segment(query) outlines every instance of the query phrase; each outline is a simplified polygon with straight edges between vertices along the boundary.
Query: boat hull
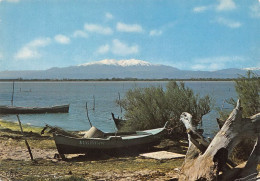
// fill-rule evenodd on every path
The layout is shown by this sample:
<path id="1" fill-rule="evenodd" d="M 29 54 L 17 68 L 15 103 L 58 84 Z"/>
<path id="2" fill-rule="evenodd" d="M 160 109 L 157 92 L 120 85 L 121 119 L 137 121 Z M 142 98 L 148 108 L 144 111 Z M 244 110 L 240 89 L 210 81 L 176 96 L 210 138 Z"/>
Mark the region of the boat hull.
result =
<path id="1" fill-rule="evenodd" d="M 5 106 L 0 106 L 0 114 L 36 114 L 53 113 L 68 113 L 69 111 L 69 105 L 58 105 L 60 106 L 43 107 L 23 107 Z"/>
<path id="2" fill-rule="evenodd" d="M 56 146 L 59 153 L 60 154 L 77 154 L 98 153 L 102 152 L 107 153 L 112 153 L 125 152 L 131 150 L 144 150 L 148 148 L 159 144 L 161 142 L 159 141 L 153 141 L 153 142 L 145 144 L 142 144 L 133 146 L 129 146 L 110 148 L 103 149 L 97 148 L 90 148 L 74 146 L 70 146 L 62 144 L 57 144 Z"/>
<path id="3" fill-rule="evenodd" d="M 69 154 L 88 153 L 101 151 L 104 152 L 113 152 L 114 150 L 118 150 L 122 151 L 127 150 L 134 148 L 134 149 L 145 148 L 153 146 L 159 144 L 165 132 L 164 128 L 157 128 L 158 132 L 155 134 L 147 134 L 141 135 L 139 132 L 139 135 L 127 136 L 109 136 L 109 137 L 105 139 L 101 138 L 75 138 L 57 134 L 54 134 L 54 139 L 59 153 L 62 154 Z"/>

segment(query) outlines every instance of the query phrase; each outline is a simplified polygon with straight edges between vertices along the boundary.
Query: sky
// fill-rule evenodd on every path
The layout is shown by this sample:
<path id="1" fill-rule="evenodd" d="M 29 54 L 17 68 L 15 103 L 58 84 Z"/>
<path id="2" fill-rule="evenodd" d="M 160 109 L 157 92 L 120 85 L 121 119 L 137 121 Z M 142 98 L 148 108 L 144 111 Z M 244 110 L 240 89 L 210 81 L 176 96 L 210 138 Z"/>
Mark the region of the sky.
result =
<path id="1" fill-rule="evenodd" d="M 156 64 L 169 65 L 184 70 L 207 70 L 211 71 L 230 68 L 239 68 L 260 67 L 260 0 L 254 0 L 177 0 L 0 0 L 0 71 L 13 70 L 43 70 L 55 67 L 62 67 L 73 66 L 105 59 L 123 60 L 128 59 L 137 59 Z"/>

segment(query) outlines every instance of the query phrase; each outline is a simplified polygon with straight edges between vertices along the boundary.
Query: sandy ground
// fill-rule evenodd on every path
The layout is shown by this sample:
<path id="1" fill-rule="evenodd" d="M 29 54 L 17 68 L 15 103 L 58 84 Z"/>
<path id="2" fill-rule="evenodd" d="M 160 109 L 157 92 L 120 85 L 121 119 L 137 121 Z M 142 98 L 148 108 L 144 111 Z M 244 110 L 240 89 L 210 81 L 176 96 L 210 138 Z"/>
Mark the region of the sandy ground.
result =
<path id="1" fill-rule="evenodd" d="M 165 173 L 165 172 L 150 170 L 145 170 L 147 169 L 136 171 L 130 172 L 128 171 L 126 172 L 122 171 L 118 172 L 114 171 L 106 172 L 102 171 L 89 174 L 88 178 L 96 180 L 121 180 L 119 181 L 132 180 L 177 180 L 179 170 L 173 168 L 169 173 L 169 171 Z M 16 146 L 12 144 L 9 143 L 13 141 L 12 137 L 8 139 L 0 139 L 0 167 L 1 165 L 1 160 L 21 160 L 28 161 L 30 160 L 30 156 L 28 151 L 26 147 Z M 34 159 L 38 159 L 51 160 L 57 162 L 59 161 L 54 159 L 54 155 L 58 153 L 56 149 L 43 149 L 31 148 Z M 5 176 L 0 174 L 0 181 L 11 180 Z M 20 141 L 24 143 L 24 140 Z M 257 176 L 260 177 L 260 174 Z"/>
<path id="2" fill-rule="evenodd" d="M 8 140 L 0 140 L 0 160 L 4 159 L 19 160 L 30 160 L 30 156 L 27 148 L 25 147 L 16 146 L 16 147 L 8 145 Z M 33 158 L 36 159 L 53 159 L 54 155 L 58 152 L 56 150 L 44 149 L 37 149 L 33 148 L 31 149 L 33 156 Z"/>
<path id="3" fill-rule="evenodd" d="M 95 180 L 127 181 L 148 180 L 177 180 L 177 175 L 178 170 L 173 170 L 167 173 L 159 171 L 144 169 L 145 170 L 133 171 L 111 171 L 107 172 L 101 171 L 89 173 L 86 177 L 86 179 Z M 16 146 L 12 145 L 12 146 L 9 145 L 12 140 L 11 138 L 5 140 L 0 139 L 0 167 L 1 165 L 1 160 L 20 160 L 29 161 L 30 157 L 29 153 L 26 147 Z M 54 159 L 54 155 L 59 152 L 55 149 L 43 149 L 31 148 L 34 159 L 38 159 L 51 160 L 51 162 L 60 162 L 60 164 L 65 161 Z M 5 172 L 5 174 L 0 174 L 0 181 L 12 180 L 16 180 L 18 177 L 12 177 L 8 172 L 7 176 Z M 46 176 L 56 178 L 63 178 L 59 174 L 52 176 L 52 174 L 41 175 L 33 174 L 33 175 L 42 179 Z M 76 155 L 66 155 L 67 159 Z M 20 141 L 24 142 L 23 140 Z"/>

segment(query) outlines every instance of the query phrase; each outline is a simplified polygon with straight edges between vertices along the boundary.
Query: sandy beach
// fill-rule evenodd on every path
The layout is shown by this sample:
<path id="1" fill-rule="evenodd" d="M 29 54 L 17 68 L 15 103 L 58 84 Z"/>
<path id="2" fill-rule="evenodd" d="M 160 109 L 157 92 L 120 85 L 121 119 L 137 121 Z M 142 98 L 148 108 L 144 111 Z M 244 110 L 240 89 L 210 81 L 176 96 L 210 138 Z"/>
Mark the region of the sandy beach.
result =
<path id="1" fill-rule="evenodd" d="M 35 161 L 31 161 L 25 142 L 20 132 L 4 128 L 2 124 L 0 131 L 0 180 L 42 180 L 75 178 L 78 180 L 166 180 L 177 179 L 178 175 L 178 171 L 184 159 L 174 159 L 162 161 L 151 159 L 145 159 L 137 154 L 114 156 L 104 154 L 90 157 L 83 155 L 66 155 L 67 160 L 65 161 L 58 158 L 54 158 L 54 155 L 58 153 L 51 136 L 42 137 L 39 135 L 28 132 L 26 138 L 30 146 Z M 171 142 L 172 146 L 171 149 L 179 149 L 180 146 L 173 142 Z M 184 145 L 182 149 L 186 149 Z"/>

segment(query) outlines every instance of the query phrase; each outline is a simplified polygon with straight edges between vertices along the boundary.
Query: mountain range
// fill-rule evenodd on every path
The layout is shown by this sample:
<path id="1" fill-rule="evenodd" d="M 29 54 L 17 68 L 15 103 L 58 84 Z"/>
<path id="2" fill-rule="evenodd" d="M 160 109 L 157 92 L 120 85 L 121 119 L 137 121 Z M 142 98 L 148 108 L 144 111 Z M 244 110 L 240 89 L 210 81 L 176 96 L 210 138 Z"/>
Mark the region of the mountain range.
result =
<path id="1" fill-rule="evenodd" d="M 12 71 L 4 71 L 0 72 L 0 79 L 16 79 L 20 78 L 25 79 L 96 79 L 127 78 L 150 79 L 161 79 L 165 78 L 174 79 L 209 78 L 235 78 L 241 75 L 245 75 L 249 69 L 226 69 L 214 71 L 199 71 L 181 70 L 170 66 L 158 64 L 152 64 L 148 62 L 134 59 L 124 60 L 105 59 L 105 60 L 82 64 L 80 65 L 61 68 L 56 67 L 45 70 L 34 70 Z M 259 75 L 260 73 L 260 68 L 254 68 L 252 71 Z"/>

